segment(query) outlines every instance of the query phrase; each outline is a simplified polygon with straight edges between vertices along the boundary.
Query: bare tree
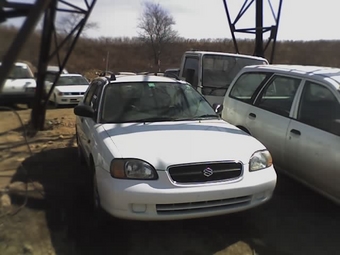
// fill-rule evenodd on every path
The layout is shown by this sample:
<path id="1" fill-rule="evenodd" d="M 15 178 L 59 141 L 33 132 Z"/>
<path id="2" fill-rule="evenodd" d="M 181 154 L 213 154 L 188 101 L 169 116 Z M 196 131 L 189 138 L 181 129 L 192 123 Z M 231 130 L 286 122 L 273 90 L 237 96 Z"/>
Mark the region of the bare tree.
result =
<path id="1" fill-rule="evenodd" d="M 143 2 L 143 11 L 139 20 L 138 27 L 139 36 L 142 41 L 150 45 L 154 59 L 155 63 L 160 70 L 160 61 L 161 55 L 166 45 L 170 42 L 174 41 L 178 36 L 178 32 L 172 28 L 175 23 L 174 19 L 167 9 L 165 9 L 158 4 L 151 2 Z"/>
<path id="2" fill-rule="evenodd" d="M 68 13 L 60 16 L 57 20 L 57 31 L 62 34 L 69 34 L 76 26 L 81 20 L 83 17 L 83 15 L 78 13 Z M 90 22 L 88 20 L 82 30 L 82 35 L 85 36 L 87 31 L 99 28 L 99 25 L 95 22 Z"/>

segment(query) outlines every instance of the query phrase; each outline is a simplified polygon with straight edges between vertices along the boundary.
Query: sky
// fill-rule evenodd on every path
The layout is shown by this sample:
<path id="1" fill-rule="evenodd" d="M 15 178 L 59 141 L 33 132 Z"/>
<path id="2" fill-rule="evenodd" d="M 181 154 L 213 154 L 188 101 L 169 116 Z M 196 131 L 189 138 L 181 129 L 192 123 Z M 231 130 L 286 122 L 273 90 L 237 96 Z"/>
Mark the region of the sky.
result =
<path id="1" fill-rule="evenodd" d="M 327 40 L 340 39 L 339 18 L 340 4 L 340 0 L 283 0 L 280 23 L 277 38 L 279 40 L 318 40 L 323 39 Z M 158 3 L 172 15 L 176 23 L 173 28 L 178 31 L 180 36 L 186 38 L 198 39 L 215 38 L 231 38 L 231 34 L 226 14 L 222 0 L 151 0 L 151 2 Z M 98 0 L 89 19 L 90 22 L 94 22 L 98 24 L 98 28 L 87 32 L 87 35 L 91 37 L 132 37 L 137 36 L 137 23 L 142 11 L 142 4 L 143 0 Z M 235 28 L 244 28 L 255 27 L 255 4 L 252 4 L 249 10 L 241 18 L 237 23 Z M 271 3 L 276 14 L 279 0 L 263 0 L 264 10 L 264 26 L 270 26 L 275 24 L 273 16 L 270 10 L 268 2 Z M 234 20 L 242 5 L 247 0 L 227 0 L 227 2 L 232 20 Z M 245 38 L 255 38 L 255 36 L 242 33 L 236 33 L 236 38 L 240 39 Z M 12 19 L 4 24 L 21 25 L 22 19 Z M 84 4 L 84 0 L 66 0 L 76 5 L 82 7 Z M 14 2 L 36 2 L 33 0 L 18 0 Z M 265 39 L 269 37 L 269 32 L 264 35 Z"/>

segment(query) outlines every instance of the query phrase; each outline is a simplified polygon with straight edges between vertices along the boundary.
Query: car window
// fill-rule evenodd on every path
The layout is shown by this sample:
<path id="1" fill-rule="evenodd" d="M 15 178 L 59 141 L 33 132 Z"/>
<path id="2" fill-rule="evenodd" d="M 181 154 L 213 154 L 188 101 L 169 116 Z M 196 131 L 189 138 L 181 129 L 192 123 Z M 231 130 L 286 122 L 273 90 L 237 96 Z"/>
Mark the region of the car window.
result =
<path id="1" fill-rule="evenodd" d="M 60 76 L 56 84 L 56 86 L 60 86 L 75 85 L 89 85 L 89 83 L 86 79 L 85 77 L 81 76 Z"/>
<path id="2" fill-rule="evenodd" d="M 333 93 L 328 88 L 323 85 L 308 81 L 305 85 L 303 90 L 299 108 L 298 120 L 306 124 L 323 130 L 334 134 L 340 136 L 340 105 L 337 99 Z"/>
<path id="3" fill-rule="evenodd" d="M 266 64 L 265 60 L 255 59 L 251 57 L 241 57 L 224 55 L 204 54 L 202 61 L 202 94 L 205 95 L 224 96 L 229 86 L 233 80 L 243 67 L 250 65 L 257 65 Z"/>
<path id="4" fill-rule="evenodd" d="M 14 65 L 10 72 L 8 76 L 9 79 L 23 79 L 34 78 L 34 77 L 28 66 L 24 65 Z"/>
<path id="5" fill-rule="evenodd" d="M 101 118 L 103 122 L 111 122 L 115 123 L 130 122 L 136 122 L 151 119 L 160 120 L 175 120 L 190 119 L 209 115 L 218 117 L 209 104 L 190 84 L 186 84 L 162 82 L 151 83 L 149 82 L 136 82 L 134 83 L 118 83 L 107 85 L 104 92 Z"/>
<path id="6" fill-rule="evenodd" d="M 290 112 L 293 101 L 297 90 L 302 79 L 300 79 L 289 77 L 275 76 L 266 86 L 257 101 L 256 105 L 261 108 L 278 114 L 284 116 L 288 117 Z"/>
<path id="7" fill-rule="evenodd" d="M 94 80 L 96 81 L 93 81 L 88 89 L 88 90 L 85 96 L 84 103 L 84 104 L 89 105 L 91 105 L 91 101 L 96 89 L 97 89 L 98 85 L 98 81 Z"/>
<path id="8" fill-rule="evenodd" d="M 272 74 L 258 73 L 243 73 L 237 80 L 233 86 L 233 87 L 230 93 L 230 97 L 246 102 L 250 103 L 254 94 L 262 84 L 263 84 L 265 79 L 269 77 Z"/>
<path id="9" fill-rule="evenodd" d="M 199 59 L 195 57 L 186 57 L 184 65 L 183 74 L 182 74 L 186 81 L 190 83 L 195 88 L 197 88 L 198 84 L 198 77 L 199 63 Z"/>

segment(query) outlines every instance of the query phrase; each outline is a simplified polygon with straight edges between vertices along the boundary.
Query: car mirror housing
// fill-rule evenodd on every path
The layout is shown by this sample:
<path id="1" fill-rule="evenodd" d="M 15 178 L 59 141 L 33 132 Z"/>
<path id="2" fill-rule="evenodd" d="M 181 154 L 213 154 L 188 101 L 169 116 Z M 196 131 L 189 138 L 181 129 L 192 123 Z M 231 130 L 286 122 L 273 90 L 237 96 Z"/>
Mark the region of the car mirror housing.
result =
<path id="1" fill-rule="evenodd" d="M 223 109 L 223 105 L 221 104 L 214 103 L 212 107 L 213 107 L 214 111 L 218 114 L 220 114 L 221 113 Z"/>
<path id="2" fill-rule="evenodd" d="M 74 114 L 81 117 L 86 117 L 93 118 L 94 116 L 94 110 L 89 106 L 84 104 L 81 104 L 77 105 L 74 109 Z"/>

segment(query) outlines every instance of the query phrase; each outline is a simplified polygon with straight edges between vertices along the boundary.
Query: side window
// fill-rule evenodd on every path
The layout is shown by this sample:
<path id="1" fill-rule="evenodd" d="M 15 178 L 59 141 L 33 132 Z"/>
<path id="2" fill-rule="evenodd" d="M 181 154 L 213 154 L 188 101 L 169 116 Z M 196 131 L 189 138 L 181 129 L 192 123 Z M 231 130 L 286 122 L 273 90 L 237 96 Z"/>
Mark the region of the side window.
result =
<path id="1" fill-rule="evenodd" d="M 189 83 L 196 89 L 198 85 L 198 77 L 199 63 L 199 59 L 194 57 L 186 57 L 184 65 L 183 74 L 183 76 L 188 83 Z"/>
<path id="2" fill-rule="evenodd" d="M 99 83 L 101 82 L 97 83 L 97 85 L 93 95 L 91 99 L 91 100 L 90 104 L 92 108 L 93 108 L 95 112 L 97 112 L 99 107 L 99 103 L 101 92 L 103 88 L 102 84 Z"/>
<path id="3" fill-rule="evenodd" d="M 92 97 L 95 92 L 95 91 L 98 86 L 98 85 L 97 81 L 93 81 L 90 85 L 90 86 L 85 96 L 84 103 L 84 104 L 88 105 L 92 105 L 91 104 Z"/>
<path id="4" fill-rule="evenodd" d="M 257 106 L 261 108 L 269 111 L 283 116 L 288 117 L 290 112 L 291 108 L 295 95 L 300 83 L 301 83 L 301 79 L 289 77 L 276 76 L 267 84 L 256 103 Z"/>
<path id="5" fill-rule="evenodd" d="M 271 75 L 272 74 L 258 73 L 243 73 L 237 80 L 234 84 L 229 96 L 236 99 L 249 103 L 251 103 L 252 98 L 259 87 L 263 84 L 265 79 Z"/>
<path id="6" fill-rule="evenodd" d="M 307 81 L 305 85 L 303 90 L 299 108 L 298 120 L 306 124 L 323 130 L 334 134 L 340 136 L 340 105 L 334 94 L 326 87 L 322 85 L 313 82 Z"/>

